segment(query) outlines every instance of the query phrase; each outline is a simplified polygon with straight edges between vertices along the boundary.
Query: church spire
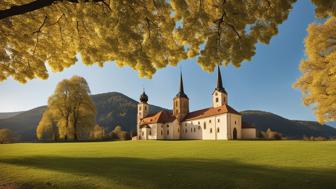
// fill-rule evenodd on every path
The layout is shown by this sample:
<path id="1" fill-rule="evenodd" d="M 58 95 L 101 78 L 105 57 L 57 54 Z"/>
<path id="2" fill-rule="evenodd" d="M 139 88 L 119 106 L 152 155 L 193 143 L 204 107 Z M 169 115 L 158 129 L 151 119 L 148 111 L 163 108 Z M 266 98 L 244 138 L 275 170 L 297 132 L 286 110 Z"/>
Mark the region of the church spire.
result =
<path id="1" fill-rule="evenodd" d="M 223 88 L 221 73 L 220 68 L 221 67 L 217 66 L 218 71 L 217 74 L 217 85 L 215 90 L 220 91 L 218 92 L 222 92 L 226 94 L 227 94 L 227 93 L 224 87 Z"/>
<path id="2" fill-rule="evenodd" d="M 184 92 L 183 80 L 182 71 L 180 74 L 180 86 L 178 94 L 175 96 L 179 97 L 183 97 L 188 98 L 186 94 Z"/>

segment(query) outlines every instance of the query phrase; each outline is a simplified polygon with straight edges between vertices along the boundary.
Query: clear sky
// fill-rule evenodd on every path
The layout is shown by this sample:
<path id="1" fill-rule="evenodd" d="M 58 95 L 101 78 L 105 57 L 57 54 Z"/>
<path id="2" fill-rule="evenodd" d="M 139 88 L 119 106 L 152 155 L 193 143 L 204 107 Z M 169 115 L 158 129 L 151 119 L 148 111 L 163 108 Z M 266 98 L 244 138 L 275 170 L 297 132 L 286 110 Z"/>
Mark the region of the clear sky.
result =
<path id="1" fill-rule="evenodd" d="M 223 82 L 225 87 L 229 94 L 229 104 L 239 111 L 246 110 L 261 110 L 275 113 L 290 119 L 316 120 L 311 109 L 303 106 L 300 91 L 292 88 L 292 84 L 296 81 L 300 74 L 298 67 L 300 61 L 304 56 L 304 47 L 303 40 L 307 34 L 306 31 L 308 24 L 315 21 L 314 14 L 314 6 L 307 0 L 300 0 L 295 5 L 287 20 L 280 26 L 278 35 L 274 36 L 269 45 L 258 44 L 257 49 L 257 53 L 253 58 L 251 62 L 246 62 L 238 69 L 232 66 L 222 67 Z M 144 86 L 149 97 L 149 103 L 167 108 L 172 108 L 172 99 L 176 94 L 178 89 L 179 67 L 168 67 L 157 72 L 151 80 L 139 78 L 137 72 L 127 67 L 123 68 L 118 68 L 112 63 L 106 63 L 103 69 L 97 66 L 85 66 L 79 61 L 76 65 L 60 73 L 51 73 L 49 80 L 42 80 L 36 79 L 24 85 L 10 79 L 0 83 L 0 112 L 6 112 L 26 110 L 39 106 L 47 104 L 48 97 L 52 94 L 55 87 L 58 82 L 73 75 L 78 75 L 86 78 L 93 94 L 116 91 L 124 94 L 132 98 L 137 100 Z M 216 84 L 216 74 L 204 72 L 197 64 L 195 59 L 191 59 L 180 63 L 183 71 L 185 92 L 189 96 L 190 102 L 190 109 L 195 110 L 211 106 L 211 94 Z"/>

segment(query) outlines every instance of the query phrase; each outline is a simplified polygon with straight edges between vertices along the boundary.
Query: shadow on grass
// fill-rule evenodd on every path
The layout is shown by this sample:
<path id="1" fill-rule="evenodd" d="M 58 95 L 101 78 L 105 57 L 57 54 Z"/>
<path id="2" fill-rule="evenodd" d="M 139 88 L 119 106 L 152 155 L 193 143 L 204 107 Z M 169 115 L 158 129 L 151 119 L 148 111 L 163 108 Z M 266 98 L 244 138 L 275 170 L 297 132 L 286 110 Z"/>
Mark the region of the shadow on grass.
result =
<path id="1" fill-rule="evenodd" d="M 79 177 L 100 177 L 107 180 L 107 184 L 111 183 L 111 189 L 114 184 L 127 187 L 150 188 L 234 188 L 321 188 L 325 189 L 330 188 L 336 188 L 336 170 L 329 169 L 327 170 L 265 167 L 265 166 L 245 164 L 237 161 L 231 160 L 193 159 L 152 159 L 130 158 L 117 157 L 99 158 L 79 158 L 59 157 L 38 156 L 34 157 L 19 159 L 8 159 L 0 160 L 1 163 L 11 164 L 49 170 L 71 173 Z M 84 183 L 69 183 L 68 188 L 95 188 L 94 183 L 91 184 Z M 58 188 L 56 179 L 51 186 L 50 183 L 36 183 L 41 186 L 45 185 L 45 188 Z"/>

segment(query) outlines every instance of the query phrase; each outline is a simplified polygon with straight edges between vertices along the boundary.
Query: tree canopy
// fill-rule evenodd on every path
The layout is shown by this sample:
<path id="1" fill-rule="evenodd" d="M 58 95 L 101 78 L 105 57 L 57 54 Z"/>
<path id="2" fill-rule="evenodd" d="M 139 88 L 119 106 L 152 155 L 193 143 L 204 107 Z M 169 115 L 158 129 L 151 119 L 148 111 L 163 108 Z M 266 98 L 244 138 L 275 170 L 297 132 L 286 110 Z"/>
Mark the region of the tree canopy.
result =
<path id="1" fill-rule="evenodd" d="M 306 52 L 307 58 L 301 61 L 300 69 L 303 74 L 297 82 L 296 81 L 295 87 L 300 88 L 304 95 L 304 105 L 314 105 L 315 113 L 319 122 L 331 121 L 336 120 L 336 50 L 335 52 L 336 44 L 336 17 L 331 17 L 323 24 L 311 24 L 308 28 L 308 36 L 305 41 Z"/>
<path id="2" fill-rule="evenodd" d="M 94 104 L 90 96 L 89 97 L 90 90 L 87 83 L 84 78 L 77 76 L 73 76 L 72 78 L 61 81 L 57 86 L 55 91 L 53 95 L 49 97 L 47 110 L 45 111 L 39 124 L 37 130 L 37 137 L 40 139 L 55 139 L 57 138 L 66 140 L 70 139 L 74 140 L 83 139 L 88 139 L 96 123 L 96 109 Z"/>
<path id="3" fill-rule="evenodd" d="M 245 60 L 250 60 L 255 53 L 255 47 L 258 42 L 267 43 L 278 31 L 277 26 L 286 19 L 295 0 L 198 0 L 175 0 L 167 1 L 161 0 L 119 1 L 97 0 L 5 0 L 0 3 L 0 80 L 4 80 L 10 77 L 22 82 L 38 77 L 44 79 L 48 77 L 48 67 L 53 71 L 60 71 L 76 63 L 78 54 L 86 65 L 97 64 L 102 66 L 109 61 L 113 61 L 120 66 L 129 66 L 138 71 L 140 76 L 150 78 L 155 71 L 168 65 L 175 65 L 180 61 L 187 58 L 195 57 L 204 70 L 212 71 L 217 64 L 232 64 L 238 67 Z"/>

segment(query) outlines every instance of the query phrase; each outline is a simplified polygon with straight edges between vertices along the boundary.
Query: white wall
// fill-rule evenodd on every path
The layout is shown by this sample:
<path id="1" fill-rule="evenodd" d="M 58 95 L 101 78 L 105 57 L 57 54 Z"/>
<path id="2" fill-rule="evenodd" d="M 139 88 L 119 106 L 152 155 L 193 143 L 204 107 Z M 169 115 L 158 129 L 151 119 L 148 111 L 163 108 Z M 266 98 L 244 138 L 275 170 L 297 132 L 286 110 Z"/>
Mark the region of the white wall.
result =
<path id="1" fill-rule="evenodd" d="M 208 117 L 206 118 L 198 119 L 182 122 L 181 129 L 181 138 L 184 139 L 194 139 L 215 140 L 226 140 L 227 138 L 227 114 L 223 114 L 221 115 Z"/>
<path id="2" fill-rule="evenodd" d="M 236 127 L 237 133 L 237 139 L 241 139 L 241 134 L 242 126 L 241 115 L 236 114 L 228 113 L 228 131 L 229 131 L 228 135 L 228 139 L 233 139 L 233 132 Z"/>
<path id="3" fill-rule="evenodd" d="M 245 139 L 256 139 L 256 129 L 254 128 L 243 128 L 242 131 L 242 138 Z"/>

